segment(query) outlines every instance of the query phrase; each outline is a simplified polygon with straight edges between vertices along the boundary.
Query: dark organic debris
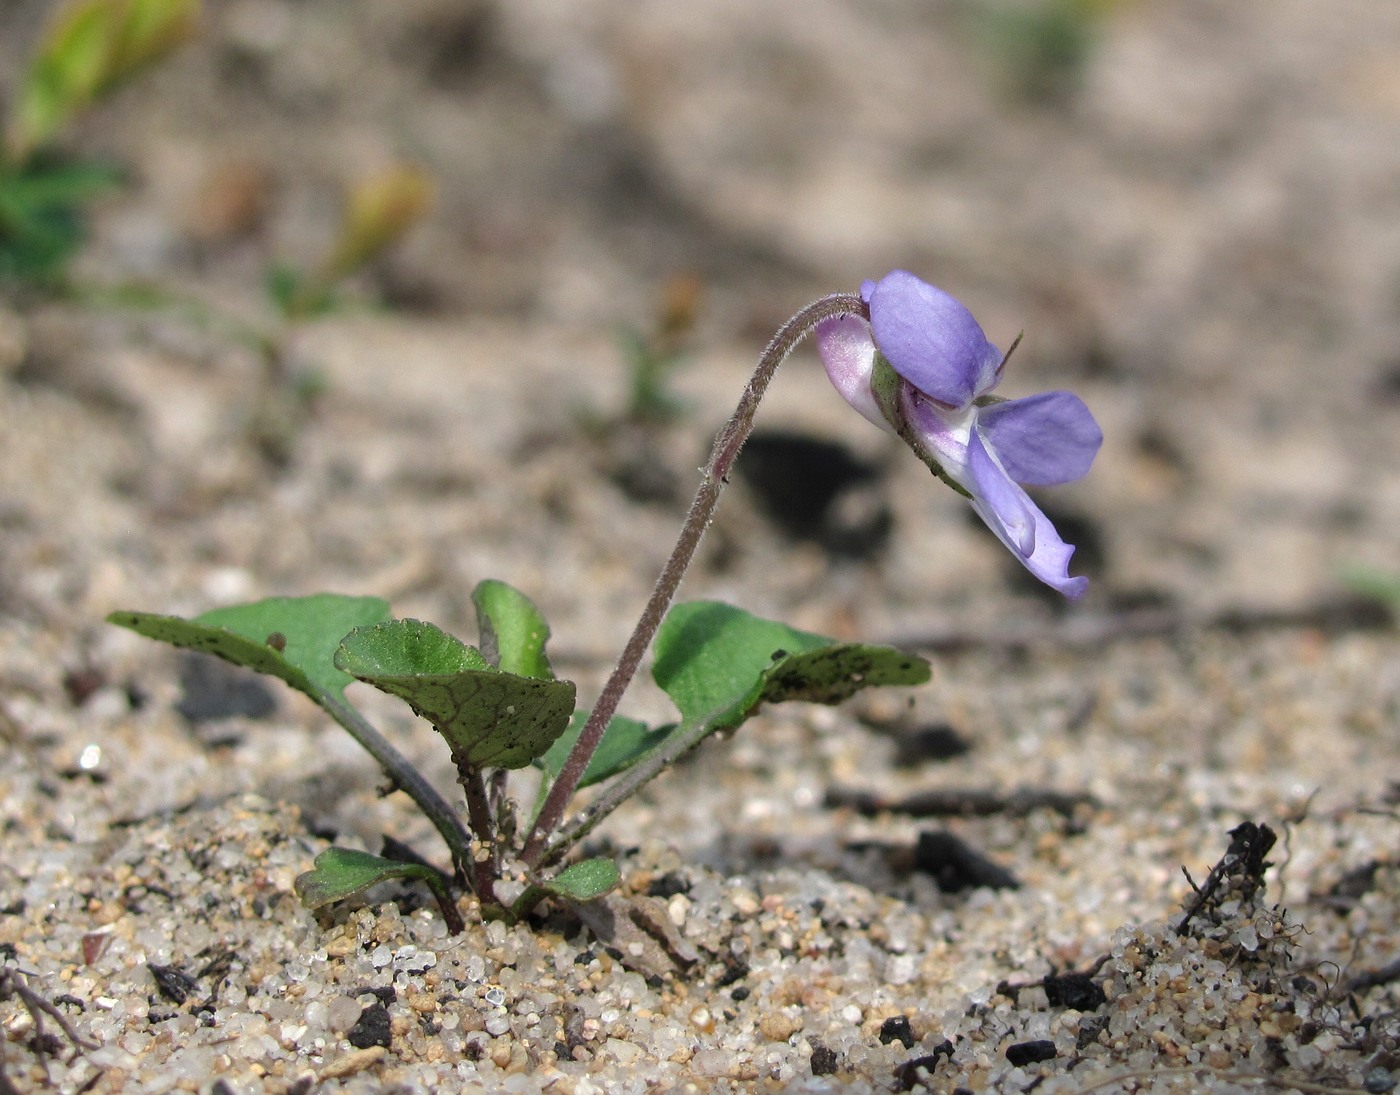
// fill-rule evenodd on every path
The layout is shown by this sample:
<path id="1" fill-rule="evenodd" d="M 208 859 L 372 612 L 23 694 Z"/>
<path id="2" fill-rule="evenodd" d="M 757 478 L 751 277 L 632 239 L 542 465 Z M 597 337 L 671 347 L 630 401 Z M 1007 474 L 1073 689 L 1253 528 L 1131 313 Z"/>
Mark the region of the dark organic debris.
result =
<path id="1" fill-rule="evenodd" d="M 1081 1021 L 1076 1039 L 1076 1050 L 1081 1052 L 1098 1041 L 1099 1035 L 1108 1027 L 1111 1017 L 1107 1014 L 1090 1016 Z"/>
<path id="2" fill-rule="evenodd" d="M 814 1038 L 811 1041 L 811 1050 L 810 1065 L 813 1076 L 823 1076 L 835 1074 L 840 1069 L 840 1055 L 818 1039 Z"/>
<path id="3" fill-rule="evenodd" d="M 1363 971 L 1350 977 L 1346 983 L 1347 992 L 1356 993 L 1364 992 L 1371 988 L 1400 980 L 1400 958 L 1377 969 Z"/>
<path id="4" fill-rule="evenodd" d="M 1020 817 L 1041 809 L 1051 810 L 1071 819 L 1077 807 L 1098 805 L 1093 795 L 1032 788 L 1019 788 L 1009 793 L 987 789 L 933 789 L 914 793 L 903 798 L 887 798 L 870 792 L 836 787 L 828 790 L 824 801 L 828 808 L 849 808 L 867 817 L 886 812 L 902 814 L 913 817 L 966 817 L 1004 814 L 1013 817 Z"/>
<path id="5" fill-rule="evenodd" d="M 1385 864 L 1377 859 L 1346 871 L 1326 892 L 1322 899 L 1334 908 L 1345 910 L 1352 908 L 1363 897 L 1374 889 L 1377 872 Z"/>
<path id="6" fill-rule="evenodd" d="M 1106 995 L 1094 978 L 1111 957 L 1105 954 L 1086 970 L 1061 973 L 1054 972 L 1039 980 L 1021 982 L 1001 981 L 996 988 L 996 993 L 1006 997 L 1015 1003 L 1019 1002 L 1020 993 L 1026 990 L 1038 988 L 1044 990 L 1050 1007 L 1065 1007 L 1084 1012 L 1093 1011 L 1106 1002 Z"/>
<path id="7" fill-rule="evenodd" d="M 72 706 L 81 707 L 99 690 L 106 684 L 106 676 L 100 667 L 88 665 L 65 671 L 62 680 L 63 688 Z"/>
<path id="8" fill-rule="evenodd" d="M 916 1041 L 908 1017 L 901 1015 L 885 1018 L 879 1033 L 879 1039 L 881 1043 L 887 1045 L 897 1040 L 903 1044 L 906 1049 L 912 1048 Z"/>
<path id="9" fill-rule="evenodd" d="M 1175 929 L 1178 935 L 1185 935 L 1194 919 L 1211 918 L 1228 899 L 1250 904 L 1264 888 L 1263 876 L 1269 864 L 1265 857 L 1277 841 L 1276 833 L 1267 825 L 1246 821 L 1230 831 L 1231 840 L 1224 855 L 1212 869 L 1203 884 L 1198 887 L 1193 884 L 1194 895 L 1182 919 Z"/>
<path id="10" fill-rule="evenodd" d="M 947 830 L 928 830 L 919 834 L 915 851 L 914 868 L 932 875 L 940 890 L 946 893 L 955 893 L 974 888 L 1009 889 L 1019 888 L 1020 883 L 1011 872 L 987 858 Z"/>
<path id="11" fill-rule="evenodd" d="M 382 1002 L 376 1002 L 364 1008 L 359 1018 L 346 1036 L 349 1041 L 356 1049 L 365 1049 L 378 1046 L 388 1049 L 391 1045 L 392 1037 L 390 1016 L 387 1008 Z"/>
<path id="12" fill-rule="evenodd" d="M 1046 1038 L 1008 1045 L 1005 1054 L 1007 1061 L 1017 1067 L 1054 1059 L 1058 1054 L 1053 1041 Z"/>
<path id="13" fill-rule="evenodd" d="M 183 1005 L 194 990 L 197 982 L 195 978 L 176 966 L 151 963 L 148 968 L 161 996 L 169 1002 L 178 1005 Z"/>
<path id="14" fill-rule="evenodd" d="M 64 1015 L 53 1002 L 29 987 L 25 975 L 14 967 L 0 967 L 0 1004 L 16 997 L 30 1016 L 34 1035 L 32 1044 L 47 1077 L 47 1056 L 56 1053 L 56 1039 L 47 1034 L 44 1023 L 45 1017 L 51 1018 L 60 1028 L 73 1046 L 75 1055 L 79 1049 L 97 1049 L 96 1044 L 83 1039 Z M 18 1089 L 13 1086 L 6 1075 L 4 1048 L 5 1039 L 0 1036 L 0 1095 L 17 1095 Z"/>
<path id="15" fill-rule="evenodd" d="M 1093 1012 L 1108 1001 L 1101 985 L 1093 980 L 1089 974 L 1078 972 L 1068 972 L 1060 975 L 1051 974 L 1044 979 L 1043 987 L 1051 1007 L 1062 1007 L 1081 1012 Z"/>
<path id="16" fill-rule="evenodd" d="M 656 898 L 667 899 L 675 896 L 689 893 L 691 886 L 691 882 L 677 872 L 672 871 L 652 880 L 646 889 L 647 896 Z"/>
<path id="17" fill-rule="evenodd" d="M 901 1091 L 911 1091 L 923 1081 L 920 1072 L 926 1077 L 932 1075 L 941 1057 L 952 1059 L 954 1048 L 952 1042 L 945 1039 L 935 1047 L 932 1053 L 918 1056 L 900 1064 L 894 1070 L 894 1077 Z"/>
<path id="18" fill-rule="evenodd" d="M 726 956 L 724 969 L 715 982 L 716 986 L 720 988 L 727 987 L 744 979 L 750 972 L 750 967 L 745 963 L 731 956 Z"/>

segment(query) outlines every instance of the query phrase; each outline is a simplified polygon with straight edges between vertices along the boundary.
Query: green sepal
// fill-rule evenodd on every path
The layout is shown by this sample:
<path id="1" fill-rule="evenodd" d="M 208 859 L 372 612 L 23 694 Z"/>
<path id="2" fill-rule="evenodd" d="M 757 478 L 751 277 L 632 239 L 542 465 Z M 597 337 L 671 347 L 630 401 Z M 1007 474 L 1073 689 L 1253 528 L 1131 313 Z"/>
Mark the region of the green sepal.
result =
<path id="1" fill-rule="evenodd" d="M 952 479 L 907 420 L 900 399 L 902 380 L 886 357 L 877 350 L 874 355 L 874 365 L 871 381 L 871 389 L 882 415 L 898 435 L 933 474 L 960 495 L 971 499 L 971 493 L 963 486 Z"/>

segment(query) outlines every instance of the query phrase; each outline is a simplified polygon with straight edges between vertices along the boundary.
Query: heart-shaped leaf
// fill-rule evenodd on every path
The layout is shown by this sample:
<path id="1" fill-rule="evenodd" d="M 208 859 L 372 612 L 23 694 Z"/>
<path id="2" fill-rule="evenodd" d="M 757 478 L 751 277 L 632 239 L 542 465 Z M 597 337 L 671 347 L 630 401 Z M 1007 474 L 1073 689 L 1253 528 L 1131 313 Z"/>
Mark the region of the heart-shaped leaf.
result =
<path id="1" fill-rule="evenodd" d="M 626 769 L 663 742 L 675 728 L 674 724 L 653 728 L 640 721 L 616 715 L 611 720 L 578 785 L 582 788 L 598 783 Z M 587 720 L 589 712 L 581 710 L 574 712 L 566 731 L 536 763 L 546 774 L 551 781 L 558 777 Z"/>
<path id="2" fill-rule="evenodd" d="M 525 677 L 549 680 L 554 676 L 545 652 L 545 645 L 550 635 L 550 629 L 538 609 L 525 595 L 506 583 L 491 578 L 478 584 L 473 593 L 473 600 L 477 613 L 481 650 L 487 661 L 503 671 Z"/>
<path id="3" fill-rule="evenodd" d="M 181 647 L 213 654 L 233 663 L 281 679 L 319 703 L 323 694 L 339 700 L 352 677 L 336 668 L 332 657 L 348 631 L 386 619 L 389 612 L 389 603 L 379 598 L 319 594 L 305 597 L 275 598 L 214 610 L 192 619 L 128 611 L 113 612 L 107 620 L 143 635 Z"/>
<path id="4" fill-rule="evenodd" d="M 433 625 L 415 620 L 393 620 L 357 629 L 346 636 L 335 656 L 335 665 L 356 678 L 404 700 L 444 736 L 459 767 L 522 768 L 546 752 L 566 728 L 576 699 L 573 682 L 535 679 L 495 670 L 478 651 Z"/>
<path id="5" fill-rule="evenodd" d="M 670 695 L 687 723 L 706 722 L 711 732 L 737 727 L 763 703 L 797 700 L 833 705 L 870 686 L 923 684 L 930 678 L 929 664 L 920 657 L 887 647 L 843 643 L 766 620 L 721 602 L 693 602 L 677 605 L 669 612 L 654 641 L 656 656 L 652 677 Z"/>

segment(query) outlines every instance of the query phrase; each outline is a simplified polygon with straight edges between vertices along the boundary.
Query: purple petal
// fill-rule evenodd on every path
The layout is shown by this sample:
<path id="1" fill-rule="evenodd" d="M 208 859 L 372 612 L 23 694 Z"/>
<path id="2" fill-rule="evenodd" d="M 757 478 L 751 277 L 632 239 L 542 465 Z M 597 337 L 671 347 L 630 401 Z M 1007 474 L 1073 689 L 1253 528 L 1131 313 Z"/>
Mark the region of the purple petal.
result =
<path id="1" fill-rule="evenodd" d="M 1017 483 L 1034 486 L 1048 486 L 1077 480 L 1087 473 L 1102 442 L 1102 432 L 1088 408 L 1079 397 L 1065 391 L 1056 391 L 981 407 L 978 418 L 978 428 L 1003 469 Z"/>
<path id="2" fill-rule="evenodd" d="M 876 349 L 869 326 L 863 319 L 855 316 L 844 316 L 822 321 L 816 329 L 817 346 L 829 377 L 837 390 L 850 405 L 869 420 L 887 431 L 892 429 L 881 412 L 871 387 Z"/>
<path id="3" fill-rule="evenodd" d="M 935 401 L 958 410 L 996 385 L 1003 354 L 987 340 L 983 331 L 969 311 L 952 296 L 903 270 L 887 274 L 867 293 L 875 342 L 898 374 Z"/>
<path id="4" fill-rule="evenodd" d="M 1088 578 L 1068 576 L 1068 563 L 1075 549 L 1062 541 L 1051 522 L 988 454 L 975 429 L 969 441 L 969 464 L 976 487 L 972 503 L 974 509 L 986 524 L 1036 577 L 1071 599 L 1078 599 L 1087 590 Z"/>
<path id="5" fill-rule="evenodd" d="M 974 428 L 968 442 L 968 465 L 972 480 L 974 500 L 980 500 L 997 519 L 994 529 L 1013 550 L 1024 559 L 1032 556 L 1036 546 L 1036 523 L 1031 513 L 1032 505 L 1027 495 L 995 462 L 988 453 L 977 432 Z"/>

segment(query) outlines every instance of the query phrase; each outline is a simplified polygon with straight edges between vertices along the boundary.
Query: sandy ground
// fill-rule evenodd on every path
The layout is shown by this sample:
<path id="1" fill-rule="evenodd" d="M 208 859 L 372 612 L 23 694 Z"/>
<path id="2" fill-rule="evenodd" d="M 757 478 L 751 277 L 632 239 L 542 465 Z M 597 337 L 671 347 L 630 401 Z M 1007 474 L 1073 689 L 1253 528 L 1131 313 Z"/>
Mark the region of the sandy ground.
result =
<path id="1" fill-rule="evenodd" d="M 74 143 L 131 165 L 132 187 L 101 209 L 70 300 L 9 295 L 0 322 L 0 954 L 86 1043 L 77 1055 L 52 1015 L 38 1039 L 12 972 L 0 992 L 6 1079 L 20 1091 L 842 1091 L 1390 1091 L 1399 1076 L 1396 965 L 1399 667 L 1393 621 L 1347 595 L 1348 569 L 1400 573 L 1400 9 L 1383 3 L 1228 0 L 1113 5 L 1072 91 L 1018 95 L 1028 69 L 978 5 L 547 2 L 352 4 L 211 2 L 203 39 L 85 123 Z M 705 447 L 776 324 L 812 298 L 902 265 L 960 295 L 1001 345 L 1025 329 L 1004 394 L 1073 387 L 1099 416 L 1107 442 L 1089 478 L 1044 495 L 1093 586 L 1068 608 L 1032 588 L 956 497 L 840 403 L 806 348 L 779 375 L 759 425 L 841 445 L 875 470 L 811 530 L 776 520 L 755 447 L 685 588 L 835 636 L 902 643 L 935 661 L 931 686 L 829 708 L 777 708 L 666 776 L 600 830 L 594 850 L 616 855 L 644 932 L 604 939 L 562 908 L 527 926 L 482 925 L 466 898 L 467 934 L 451 939 L 423 894 L 395 888 L 317 918 L 299 907 L 290 883 L 331 840 L 377 849 L 385 832 L 441 860 L 435 835 L 342 733 L 298 697 L 216 675 L 102 621 L 118 607 L 185 614 L 263 595 L 364 592 L 470 639 L 474 583 L 495 576 L 524 589 L 551 618 L 556 666 L 593 694 L 670 546 Z M 309 263 L 327 246 L 344 182 L 401 156 L 430 168 L 439 196 L 429 221 L 356 287 L 357 305 L 288 334 L 290 367 L 320 379 L 315 405 L 293 413 L 265 396 L 258 359 L 225 322 L 194 322 L 181 294 L 212 316 L 269 325 L 260 279 L 273 257 Z M 705 286 L 674 423 L 647 431 L 614 425 L 626 383 L 619 327 L 649 327 L 669 279 L 686 274 Z M 1183 908 L 1245 821 L 1276 831 L 1262 890 L 1242 868 L 1178 934 Z M 452 778 L 440 742 L 375 694 L 355 697 L 445 789 Z M 0 8 L 0 87 L 50 7 L 28 0 Z M 1007 874 L 999 879 L 933 855 L 948 834 Z M 137 313 L 103 291 L 139 282 L 161 288 L 166 305 Z M 230 699 L 245 713 L 192 721 L 180 705 Z M 665 698 L 640 685 L 627 710 L 664 719 Z"/>

